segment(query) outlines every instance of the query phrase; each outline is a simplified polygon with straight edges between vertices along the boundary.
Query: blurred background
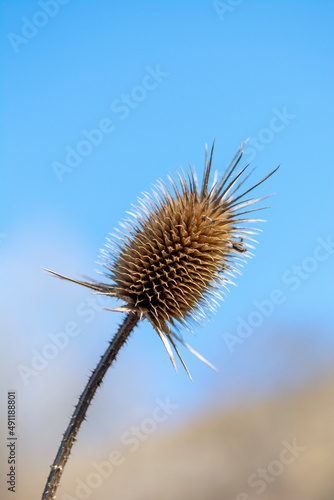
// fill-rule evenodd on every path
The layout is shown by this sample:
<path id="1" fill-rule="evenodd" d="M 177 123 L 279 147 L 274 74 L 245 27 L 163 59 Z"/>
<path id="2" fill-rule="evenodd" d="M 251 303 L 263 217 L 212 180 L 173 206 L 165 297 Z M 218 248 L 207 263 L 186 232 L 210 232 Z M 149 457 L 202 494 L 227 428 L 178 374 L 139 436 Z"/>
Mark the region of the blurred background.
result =
<path id="1" fill-rule="evenodd" d="M 2 301 L 1 418 L 3 439 L 7 437 L 6 396 L 11 389 L 17 392 L 17 499 L 39 498 L 68 419 L 89 375 L 120 323 L 123 315 L 102 310 L 118 304 L 89 294 L 87 289 L 51 278 L 42 271 L 42 266 L 76 278 L 86 275 L 97 278 L 99 248 L 143 191 L 149 192 L 153 183 L 191 162 L 201 179 L 206 145 L 216 139 L 214 167 L 221 175 L 242 142 L 249 138 L 242 163 L 256 167 L 251 181 L 259 180 L 280 164 L 280 170 L 255 192 L 257 197 L 272 193 L 255 252 L 216 314 L 193 334 L 185 331 L 184 338 L 219 369 L 218 375 L 189 353 L 181 350 L 195 382 L 191 382 L 181 366 L 176 374 L 160 341 L 148 323 L 138 326 L 96 395 L 64 473 L 57 499 L 197 499 L 224 500 L 276 499 L 331 500 L 334 496 L 331 464 L 334 458 L 333 403 L 334 376 L 333 281 L 334 260 L 332 139 L 333 135 L 333 38 L 334 4 L 330 1 L 97 1 L 77 0 L 1 1 L 2 76 L 1 97 L 2 218 L 0 228 Z M 1 451 L 1 498 L 13 498 L 6 485 L 7 451 L 3 440 Z"/>

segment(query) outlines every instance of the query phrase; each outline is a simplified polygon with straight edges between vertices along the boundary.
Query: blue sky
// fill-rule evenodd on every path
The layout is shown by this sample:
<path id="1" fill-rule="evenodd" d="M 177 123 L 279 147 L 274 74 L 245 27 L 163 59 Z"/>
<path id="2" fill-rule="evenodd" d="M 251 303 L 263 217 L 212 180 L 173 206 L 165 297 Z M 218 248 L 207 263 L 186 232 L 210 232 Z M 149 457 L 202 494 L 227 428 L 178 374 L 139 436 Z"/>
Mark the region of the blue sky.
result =
<path id="1" fill-rule="evenodd" d="M 121 315 L 101 311 L 101 304 L 90 304 L 88 291 L 42 274 L 42 266 L 71 276 L 94 275 L 100 247 L 143 191 L 150 191 L 153 182 L 192 162 L 200 178 L 203 169 L 205 144 L 217 139 L 213 167 L 222 173 L 241 143 L 249 137 L 243 161 L 257 168 L 251 178 L 257 181 L 280 164 L 280 170 L 256 191 L 259 196 L 274 192 L 255 254 L 217 314 L 193 336 L 185 331 L 185 338 L 220 369 L 219 376 L 190 355 L 184 354 L 195 382 L 191 384 L 181 369 L 175 374 L 162 345 L 149 324 L 142 324 L 134 333 L 115 368 L 110 372 L 92 413 L 115 401 L 120 401 L 119 424 L 136 412 L 144 412 L 156 397 L 168 394 L 181 403 L 180 416 L 217 404 L 222 405 L 293 386 L 327 365 L 334 351 L 332 288 L 334 261 L 332 137 L 333 133 L 333 1 L 243 1 L 239 2 L 171 1 L 74 1 L 62 2 L 1 1 L 2 68 L 1 105 L 2 220 L 1 234 L 3 305 L 4 365 L 11 374 L 11 386 L 17 387 L 26 402 L 39 395 L 43 400 L 51 386 L 59 391 L 52 404 L 69 408 L 121 319 Z M 50 335 L 64 331 L 69 322 L 75 322 L 80 332 L 24 384 L 17 366 L 31 367 L 32 360 L 50 341 Z M 245 338 L 239 335 L 243 322 L 258 324 L 248 327 Z M 267 316 L 261 310 L 267 303 Z"/>

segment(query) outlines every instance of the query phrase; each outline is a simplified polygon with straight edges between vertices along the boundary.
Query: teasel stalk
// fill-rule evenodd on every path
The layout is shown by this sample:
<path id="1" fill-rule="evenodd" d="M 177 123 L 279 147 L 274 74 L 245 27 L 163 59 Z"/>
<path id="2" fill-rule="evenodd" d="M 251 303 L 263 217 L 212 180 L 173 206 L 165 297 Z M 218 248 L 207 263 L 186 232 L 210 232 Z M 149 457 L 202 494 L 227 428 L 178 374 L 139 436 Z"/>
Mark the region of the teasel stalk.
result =
<path id="1" fill-rule="evenodd" d="M 161 181 L 157 183 L 152 195 L 145 194 L 135 209 L 108 242 L 102 253 L 102 262 L 108 282 L 75 280 L 46 269 L 50 275 L 88 287 L 95 293 L 123 300 L 122 306 L 107 309 L 126 313 L 125 319 L 89 379 L 72 416 L 51 469 L 41 500 L 49 500 L 54 498 L 64 468 L 87 410 L 106 372 L 138 322 L 145 318 L 149 321 L 161 339 L 175 368 L 173 349 L 190 377 L 189 373 L 176 344 L 181 343 L 200 359 L 215 369 L 212 365 L 184 341 L 179 331 L 180 326 L 191 329 L 193 324 L 205 319 L 209 310 L 214 310 L 235 274 L 240 272 L 239 268 L 251 254 L 253 237 L 259 230 L 248 226 L 261 220 L 252 217 L 252 213 L 267 207 L 252 207 L 264 198 L 254 199 L 247 196 L 276 171 L 278 167 L 268 175 L 245 191 L 240 190 L 250 173 L 245 175 L 248 165 L 235 173 L 244 151 L 242 145 L 222 177 L 209 184 L 214 148 L 214 143 L 209 158 L 206 147 L 204 175 L 201 187 L 199 187 L 195 171 L 191 166 L 187 172 L 177 173 L 178 182 L 169 176 L 169 185 Z"/>

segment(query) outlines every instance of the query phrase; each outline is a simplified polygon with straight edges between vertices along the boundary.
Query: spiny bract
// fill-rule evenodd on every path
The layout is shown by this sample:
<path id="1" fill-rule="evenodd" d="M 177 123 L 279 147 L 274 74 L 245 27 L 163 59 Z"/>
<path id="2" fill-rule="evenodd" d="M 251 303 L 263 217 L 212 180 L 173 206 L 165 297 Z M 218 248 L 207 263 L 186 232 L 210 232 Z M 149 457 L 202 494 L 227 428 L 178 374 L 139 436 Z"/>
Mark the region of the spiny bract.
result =
<path id="1" fill-rule="evenodd" d="M 169 176 L 170 187 L 159 181 L 152 196 L 145 194 L 145 200 L 140 200 L 140 207 L 122 225 L 126 232 L 118 231 L 120 235 L 107 242 L 107 250 L 103 251 L 103 266 L 108 270 L 104 275 L 114 283 L 108 284 L 95 281 L 86 282 L 70 279 L 49 270 L 54 275 L 86 286 L 97 292 L 123 300 L 126 304 L 110 310 L 139 313 L 140 317 L 148 319 L 161 338 L 175 367 L 174 357 L 169 342 L 172 344 L 182 363 L 186 367 L 175 345 L 175 339 L 185 345 L 203 361 L 208 362 L 190 347 L 176 332 L 177 324 L 188 325 L 190 320 L 196 320 L 206 316 L 205 309 L 212 309 L 216 303 L 215 298 L 222 299 L 222 289 L 231 283 L 230 279 L 246 256 L 250 256 L 249 248 L 254 248 L 243 240 L 250 241 L 257 230 L 243 225 L 260 220 L 251 218 L 247 214 L 262 208 L 243 209 L 263 199 L 245 199 L 246 195 L 276 171 L 275 170 L 241 195 L 237 192 L 249 175 L 243 177 L 247 165 L 237 175 L 233 175 L 242 155 L 242 145 L 223 176 L 209 187 L 209 178 L 212 164 L 213 146 L 209 160 L 206 152 L 203 183 L 200 189 L 193 169 L 178 175 L 179 185 Z"/>

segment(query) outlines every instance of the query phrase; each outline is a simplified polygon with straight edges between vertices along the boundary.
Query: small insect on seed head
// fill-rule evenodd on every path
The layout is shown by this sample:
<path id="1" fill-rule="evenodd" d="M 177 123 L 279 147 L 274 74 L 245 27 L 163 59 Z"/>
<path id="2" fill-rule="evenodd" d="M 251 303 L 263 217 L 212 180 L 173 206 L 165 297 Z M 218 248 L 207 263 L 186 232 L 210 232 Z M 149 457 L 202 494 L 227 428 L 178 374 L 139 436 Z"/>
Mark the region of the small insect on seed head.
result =
<path id="1" fill-rule="evenodd" d="M 169 185 L 159 181 L 152 195 L 146 195 L 134 212 L 121 225 L 125 232 L 120 230 L 109 240 L 103 253 L 103 265 L 110 284 L 95 281 L 85 282 L 70 279 L 49 270 L 55 276 L 75 282 L 92 289 L 96 292 L 120 299 L 125 303 L 121 306 L 110 310 L 137 313 L 143 318 L 148 319 L 162 340 L 175 367 L 176 367 L 170 343 L 188 372 L 174 341 L 179 341 L 204 361 L 209 363 L 185 343 L 178 332 L 178 325 L 189 327 L 190 323 L 206 317 L 206 311 L 214 308 L 217 303 L 216 299 L 222 299 L 223 289 L 232 283 L 230 279 L 250 254 L 248 248 L 253 249 L 252 245 L 243 241 L 251 241 L 257 230 L 246 225 L 261 220 L 250 218 L 249 213 L 265 208 L 249 207 L 263 199 L 245 198 L 250 192 L 274 173 L 276 169 L 256 184 L 239 195 L 240 189 L 250 174 L 244 175 L 248 166 L 234 174 L 242 156 L 242 145 L 221 179 L 217 179 L 209 186 L 214 144 L 210 156 L 206 152 L 203 182 L 199 188 L 195 172 L 191 167 L 186 173 L 178 174 L 178 183 L 169 176 Z"/>

